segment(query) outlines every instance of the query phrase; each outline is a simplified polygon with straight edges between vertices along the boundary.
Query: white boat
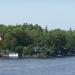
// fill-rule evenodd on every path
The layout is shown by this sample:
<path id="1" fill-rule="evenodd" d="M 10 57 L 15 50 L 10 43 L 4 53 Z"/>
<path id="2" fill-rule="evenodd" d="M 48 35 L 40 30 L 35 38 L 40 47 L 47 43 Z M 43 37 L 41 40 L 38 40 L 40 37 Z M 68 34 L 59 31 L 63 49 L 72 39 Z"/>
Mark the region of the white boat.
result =
<path id="1" fill-rule="evenodd" d="M 19 57 L 18 53 L 11 53 L 7 56 L 9 56 L 9 58 L 18 58 Z"/>

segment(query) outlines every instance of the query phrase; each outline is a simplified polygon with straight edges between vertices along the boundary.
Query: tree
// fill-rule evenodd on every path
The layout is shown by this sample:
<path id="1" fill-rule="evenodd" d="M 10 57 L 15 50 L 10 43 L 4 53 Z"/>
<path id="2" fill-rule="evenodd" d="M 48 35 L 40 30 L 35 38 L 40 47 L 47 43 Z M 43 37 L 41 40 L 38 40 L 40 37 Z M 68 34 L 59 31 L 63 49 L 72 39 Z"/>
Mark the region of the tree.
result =
<path id="1" fill-rule="evenodd" d="M 20 27 L 16 28 L 12 31 L 12 32 L 14 36 L 17 40 L 18 44 L 16 45 L 26 46 L 30 44 L 31 44 L 32 41 L 30 36 Z"/>
<path id="2" fill-rule="evenodd" d="M 16 51 L 19 55 L 19 57 L 22 57 L 23 55 L 23 51 L 24 47 L 22 46 L 17 46 L 15 49 L 15 53 Z"/>

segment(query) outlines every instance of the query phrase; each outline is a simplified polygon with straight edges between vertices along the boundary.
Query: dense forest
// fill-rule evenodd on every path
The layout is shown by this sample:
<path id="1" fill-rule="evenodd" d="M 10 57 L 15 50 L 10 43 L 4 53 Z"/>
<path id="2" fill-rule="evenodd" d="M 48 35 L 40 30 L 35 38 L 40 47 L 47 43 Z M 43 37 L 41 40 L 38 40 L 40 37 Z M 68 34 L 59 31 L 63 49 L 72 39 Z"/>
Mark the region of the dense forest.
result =
<path id="1" fill-rule="evenodd" d="M 21 25 L 17 24 L 18 25 L 6 25 L 0 24 L 0 31 L 2 38 L 2 42 L 0 44 L 0 52 L 8 53 L 11 52 L 17 52 L 21 55 L 32 55 L 47 56 L 56 56 L 60 54 L 61 55 L 66 55 L 75 54 L 75 33 L 74 29 L 72 32 L 71 27 L 68 31 L 57 29 L 52 30 L 48 30 L 47 27 L 44 29 L 37 24 L 34 25 L 32 24 L 25 23 Z"/>

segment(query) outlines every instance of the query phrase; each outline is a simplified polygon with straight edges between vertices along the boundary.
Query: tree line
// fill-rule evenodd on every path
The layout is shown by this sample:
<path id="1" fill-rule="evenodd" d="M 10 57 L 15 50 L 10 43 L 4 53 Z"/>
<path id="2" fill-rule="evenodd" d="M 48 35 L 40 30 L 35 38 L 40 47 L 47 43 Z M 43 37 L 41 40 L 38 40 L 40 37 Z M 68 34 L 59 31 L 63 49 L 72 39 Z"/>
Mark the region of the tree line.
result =
<path id="1" fill-rule="evenodd" d="M 6 25 L 0 24 L 0 33 L 2 33 L 2 39 L 3 37 L 2 45 L 0 45 L 0 52 L 8 53 L 11 52 L 18 52 L 20 56 L 21 55 L 38 55 L 42 56 L 40 55 L 51 56 L 56 56 L 60 54 L 60 55 L 64 55 L 75 54 L 75 31 L 70 29 L 68 31 L 59 29 L 49 30 L 48 31 L 47 27 L 44 29 L 40 26 L 38 24 L 32 25 L 34 24 L 23 23 L 25 24 L 10 25 Z"/>

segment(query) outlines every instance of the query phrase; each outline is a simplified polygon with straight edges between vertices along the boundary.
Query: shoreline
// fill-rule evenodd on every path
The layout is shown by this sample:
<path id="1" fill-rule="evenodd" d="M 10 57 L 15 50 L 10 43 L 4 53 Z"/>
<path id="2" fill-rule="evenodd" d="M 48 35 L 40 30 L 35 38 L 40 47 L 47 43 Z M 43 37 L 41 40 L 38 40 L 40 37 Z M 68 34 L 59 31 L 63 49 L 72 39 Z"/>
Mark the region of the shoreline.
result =
<path id="1" fill-rule="evenodd" d="M 19 57 L 15 58 L 17 57 L 0 57 L 0 59 L 31 59 L 29 58 L 36 59 L 48 59 L 61 58 L 65 58 L 70 57 L 74 57 L 75 55 L 67 55 L 65 56 L 44 56 L 40 57 L 34 56 L 29 56 Z"/>

